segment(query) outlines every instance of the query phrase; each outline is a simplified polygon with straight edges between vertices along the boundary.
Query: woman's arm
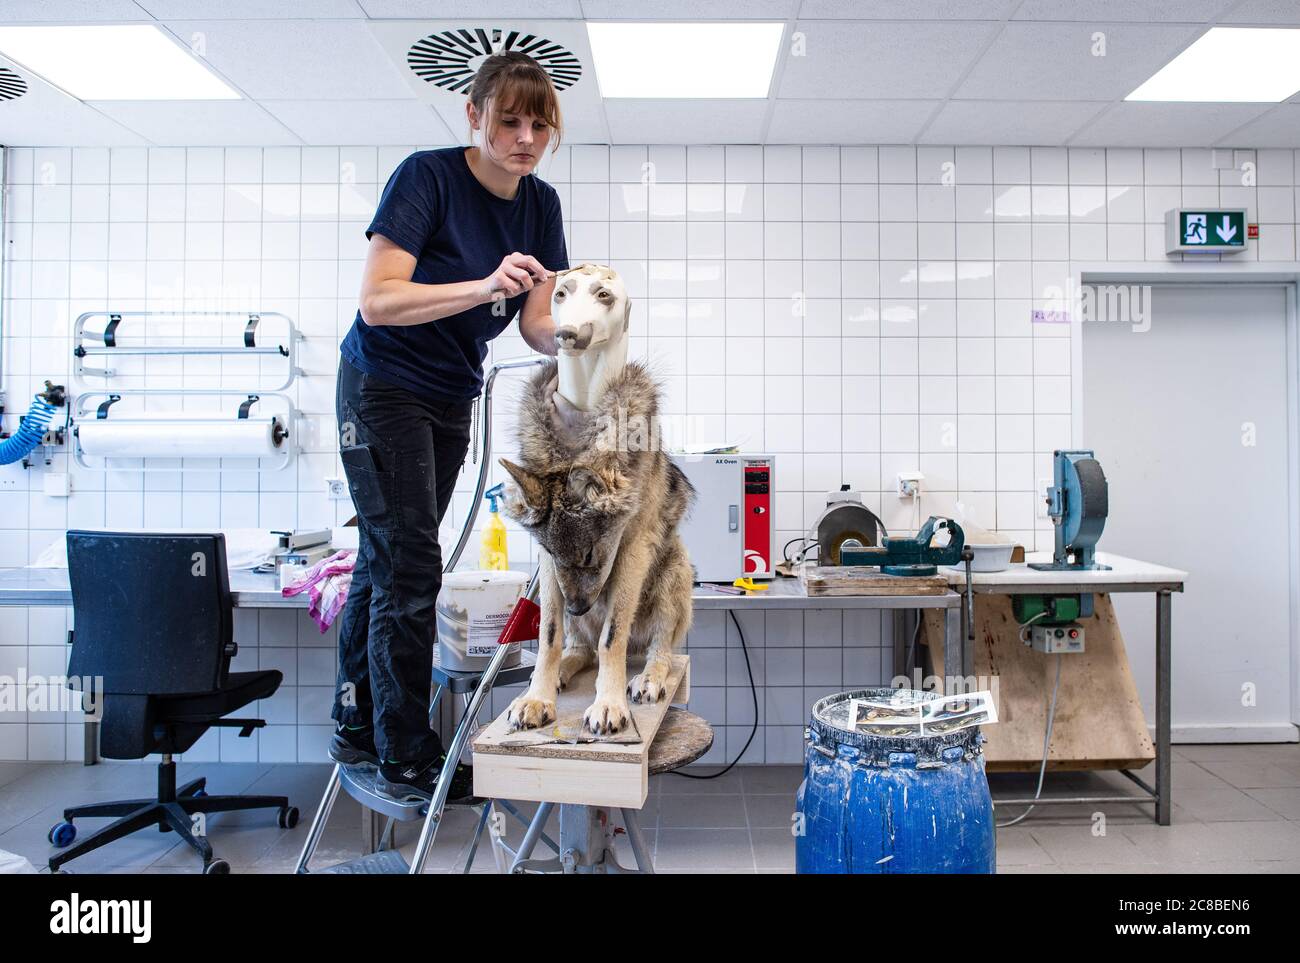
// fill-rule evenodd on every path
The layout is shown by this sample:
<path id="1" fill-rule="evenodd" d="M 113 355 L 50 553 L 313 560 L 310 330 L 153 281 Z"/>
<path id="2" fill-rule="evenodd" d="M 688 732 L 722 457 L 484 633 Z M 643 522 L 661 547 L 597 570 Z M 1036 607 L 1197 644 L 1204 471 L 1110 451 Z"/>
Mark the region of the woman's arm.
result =
<path id="1" fill-rule="evenodd" d="M 508 255 L 494 273 L 486 279 L 443 284 L 424 284 L 411 281 L 417 262 L 415 257 L 380 233 L 374 233 L 371 238 L 363 274 L 360 296 L 360 313 L 365 324 L 398 326 L 420 324 L 454 315 L 498 297 L 512 297 L 525 291 L 534 291 L 538 277 L 545 277 L 545 269 L 532 257 L 515 253 Z M 549 293 L 545 303 L 549 306 Z"/>
<path id="2" fill-rule="evenodd" d="M 520 313 L 519 322 L 520 334 L 529 346 L 539 353 L 553 356 L 557 354 L 557 346 L 554 338 L 556 326 L 551 315 L 551 300 L 555 286 L 555 278 L 551 277 L 547 281 L 532 288 Z"/>

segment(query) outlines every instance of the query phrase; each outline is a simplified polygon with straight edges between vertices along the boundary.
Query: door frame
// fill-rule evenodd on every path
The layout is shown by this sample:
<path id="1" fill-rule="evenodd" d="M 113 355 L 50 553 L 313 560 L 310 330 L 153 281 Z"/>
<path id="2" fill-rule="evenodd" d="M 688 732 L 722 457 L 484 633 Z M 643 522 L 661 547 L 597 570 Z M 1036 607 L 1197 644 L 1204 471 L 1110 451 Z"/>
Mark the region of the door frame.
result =
<path id="1" fill-rule="evenodd" d="M 1224 261 L 1117 262 L 1070 262 L 1067 268 L 1066 291 L 1080 291 L 1083 285 L 1112 283 L 1175 286 L 1282 285 L 1286 292 L 1286 323 L 1288 471 L 1289 617 L 1291 692 L 1290 721 L 1300 727 L 1300 320 L 1298 316 L 1298 287 L 1300 283 L 1300 262 Z M 1071 430 L 1073 446 L 1081 444 L 1084 412 L 1081 323 L 1071 314 Z"/>

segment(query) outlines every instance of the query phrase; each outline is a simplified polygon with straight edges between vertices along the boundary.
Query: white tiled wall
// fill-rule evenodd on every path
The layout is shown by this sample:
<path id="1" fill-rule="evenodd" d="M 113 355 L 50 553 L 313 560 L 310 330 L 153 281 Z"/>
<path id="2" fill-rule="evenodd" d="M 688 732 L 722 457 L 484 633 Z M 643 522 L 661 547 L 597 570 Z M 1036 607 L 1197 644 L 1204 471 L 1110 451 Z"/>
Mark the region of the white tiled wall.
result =
<path id="1" fill-rule="evenodd" d="M 828 491 L 848 481 L 894 529 L 909 526 L 913 508 L 892 494 L 896 472 L 918 467 L 927 477 L 921 516 L 965 502 L 981 523 L 1046 547 L 1051 532 L 1035 515 L 1036 480 L 1050 475 L 1049 451 L 1071 441 L 1070 327 L 1031 323 L 1034 306 L 1057 307 L 1048 292 L 1066 288 L 1071 262 L 1163 260 L 1163 212 L 1182 203 L 1248 207 L 1262 234 L 1247 259 L 1295 261 L 1295 157 L 1287 150 L 1236 151 L 1231 170 L 1214 169 L 1209 150 L 851 147 L 570 147 L 547 158 L 541 173 L 561 193 L 571 259 L 609 262 L 623 274 L 634 301 L 632 355 L 650 359 L 666 382 L 670 437 L 678 442 L 731 441 L 778 455 L 776 522 L 781 543 L 813 524 Z M 69 527 L 303 527 L 343 522 L 351 506 L 326 499 L 324 478 L 340 473 L 331 439 L 337 345 L 354 316 L 368 220 L 388 174 L 410 148 L 17 149 L 9 152 L 3 385 L 10 431 L 43 379 L 70 384 L 70 327 L 81 311 L 236 308 L 284 311 L 307 336 L 294 398 L 304 415 L 302 456 L 285 472 L 84 472 L 58 453 L 50 470 L 74 474 L 71 499 L 45 497 L 39 469 L 0 468 L 0 567 L 24 565 Z M 814 611 L 745 617 L 763 723 L 746 760 L 789 761 L 798 755 L 799 730 L 815 693 L 884 679 L 889 630 L 877 617 Z M 328 722 L 334 634 L 321 637 L 303 614 L 240 612 L 241 667 L 281 667 L 285 686 L 261 707 L 270 725 L 248 741 L 222 734 L 193 753 L 211 758 L 320 759 Z M 735 628 L 718 613 L 701 613 L 691 638 L 697 710 L 720 726 L 716 757 L 738 753 L 754 712 Z M 0 675 L 60 669 L 69 615 L 63 609 L 0 609 Z M 77 726 L 62 718 L 0 718 L 0 758 L 78 758 L 82 747 Z M 494 342 L 493 361 L 528 352 L 513 330 Z M 508 451 L 510 391 L 499 406 L 498 454 Z M 469 466 L 452 508 L 463 519 L 473 478 Z M 529 558 L 528 538 L 512 532 L 511 559 Z M 176 378 L 161 362 L 145 371 Z"/>

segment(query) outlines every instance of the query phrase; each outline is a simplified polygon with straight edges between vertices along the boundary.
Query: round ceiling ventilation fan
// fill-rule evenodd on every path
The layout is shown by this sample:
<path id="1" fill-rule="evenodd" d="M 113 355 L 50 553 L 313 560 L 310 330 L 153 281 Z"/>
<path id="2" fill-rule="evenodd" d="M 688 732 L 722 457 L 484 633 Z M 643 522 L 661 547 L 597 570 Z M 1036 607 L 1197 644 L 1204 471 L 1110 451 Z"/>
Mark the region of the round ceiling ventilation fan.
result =
<path id="1" fill-rule="evenodd" d="M 6 67 L 0 66 L 0 101 L 14 100 L 24 94 L 27 90 L 26 81 L 16 72 Z"/>
<path id="2" fill-rule="evenodd" d="M 423 80 L 449 92 L 465 94 L 482 60 L 493 54 L 506 51 L 522 52 L 533 58 L 547 71 L 558 91 L 564 91 L 580 79 L 583 67 L 577 57 L 562 45 L 549 39 L 519 30 L 480 27 L 452 29 L 431 34 L 412 44 L 407 54 L 407 62 L 412 71 Z"/>

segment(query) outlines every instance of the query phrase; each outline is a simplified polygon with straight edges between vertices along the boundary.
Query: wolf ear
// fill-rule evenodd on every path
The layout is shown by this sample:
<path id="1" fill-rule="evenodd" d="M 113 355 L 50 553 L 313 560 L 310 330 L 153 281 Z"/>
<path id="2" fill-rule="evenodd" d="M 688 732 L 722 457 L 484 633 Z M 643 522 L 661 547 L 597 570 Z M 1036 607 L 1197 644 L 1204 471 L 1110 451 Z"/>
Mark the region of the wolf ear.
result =
<path id="1" fill-rule="evenodd" d="M 567 487 L 570 495 L 582 505 L 598 512 L 611 514 L 627 512 L 635 506 L 635 499 L 630 482 L 618 472 L 614 472 L 612 478 L 607 479 L 597 472 L 584 466 L 576 466 L 569 471 Z"/>
<path id="2" fill-rule="evenodd" d="M 503 502 L 506 514 L 523 525 L 534 524 L 540 520 L 546 510 L 545 486 L 542 480 L 536 475 L 504 458 L 500 458 L 499 463 L 510 475 L 515 484 L 507 484 L 503 491 Z"/>

